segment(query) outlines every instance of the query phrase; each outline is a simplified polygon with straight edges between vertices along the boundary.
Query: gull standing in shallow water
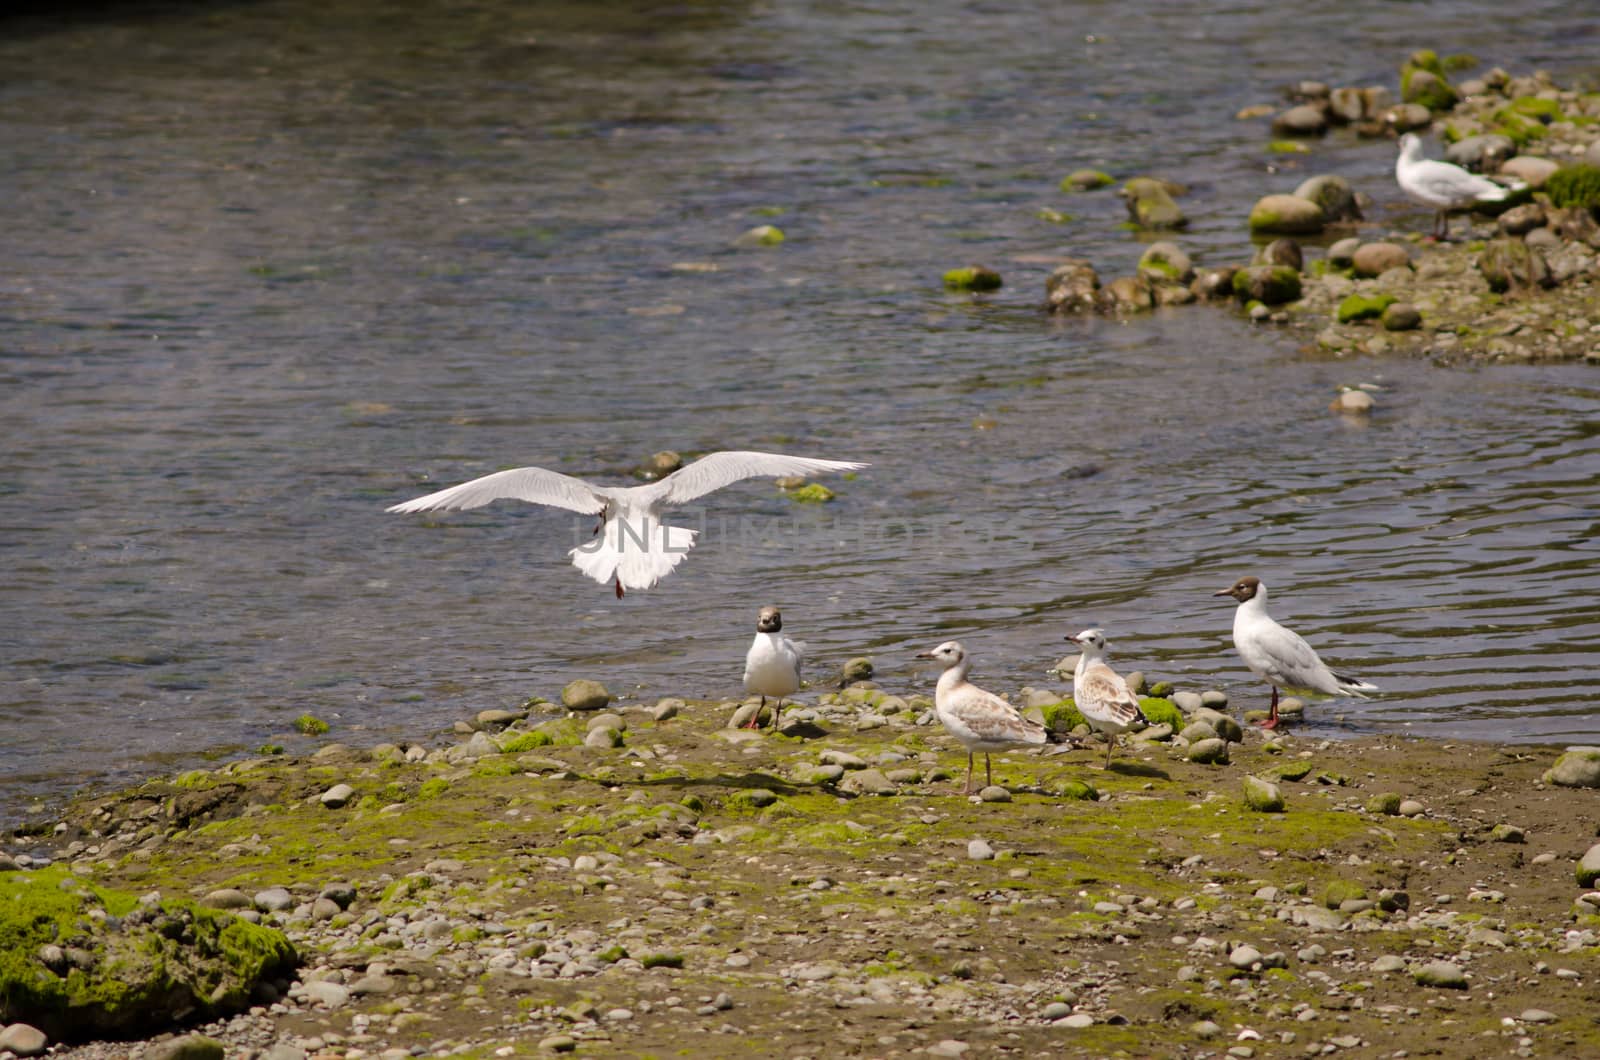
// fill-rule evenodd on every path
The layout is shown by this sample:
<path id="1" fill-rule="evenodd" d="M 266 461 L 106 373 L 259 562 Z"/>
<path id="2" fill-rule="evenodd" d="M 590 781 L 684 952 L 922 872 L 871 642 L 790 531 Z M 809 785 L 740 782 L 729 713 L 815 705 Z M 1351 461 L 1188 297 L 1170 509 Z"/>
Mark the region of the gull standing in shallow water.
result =
<path id="1" fill-rule="evenodd" d="M 694 545 L 697 531 L 663 524 L 660 515 L 665 508 L 683 505 L 736 482 L 753 477 L 779 477 L 865 468 L 866 464 L 751 451 L 721 451 L 707 455 L 651 484 L 636 486 L 601 486 L 534 466 L 501 471 L 388 508 L 391 513 L 473 509 L 500 499 L 516 499 L 600 517 L 592 542 L 570 550 L 573 564 L 601 585 L 612 582 L 619 599 L 627 589 L 650 589 L 677 566 Z"/>
<path id="2" fill-rule="evenodd" d="M 1443 241 L 1447 240 L 1449 231 L 1448 211 L 1468 208 L 1477 203 L 1502 201 L 1512 190 L 1485 177 L 1470 172 L 1452 163 L 1424 158 L 1420 139 L 1414 133 L 1405 133 L 1399 140 L 1400 151 L 1396 163 L 1396 179 L 1402 191 L 1414 201 L 1436 211 L 1434 238 Z"/>
<path id="3" fill-rule="evenodd" d="M 960 642 L 950 641 L 915 657 L 939 661 L 945 668 L 936 685 L 935 702 L 937 716 L 946 728 L 969 752 L 967 779 L 963 794 L 971 794 L 974 765 L 974 752 L 985 752 L 986 784 L 993 784 L 989 752 L 1019 745 L 1040 745 L 1047 742 L 1048 734 L 1044 727 L 1026 718 L 1010 703 L 968 682 L 970 659 Z"/>
<path id="4" fill-rule="evenodd" d="M 1107 746 L 1105 768 L 1109 769 L 1117 735 L 1131 727 L 1148 724 L 1137 699 L 1122 676 L 1118 675 L 1104 660 L 1106 643 L 1102 630 L 1092 628 L 1064 638 L 1079 645 L 1082 651 L 1075 669 L 1073 683 L 1074 703 L 1089 725 L 1106 736 Z"/>
<path id="5" fill-rule="evenodd" d="M 1267 587 L 1257 577 L 1245 576 L 1228 589 L 1216 591 L 1213 596 L 1230 596 L 1238 602 L 1233 625 L 1233 639 L 1237 652 L 1251 671 L 1272 685 L 1272 697 L 1269 717 L 1262 727 L 1271 729 L 1278 725 L 1279 689 L 1366 698 L 1363 693 L 1379 691 L 1377 686 L 1330 670 L 1302 637 L 1273 620 L 1266 611 Z"/>
<path id="6" fill-rule="evenodd" d="M 746 691 L 761 696 L 761 709 L 765 709 L 767 696 L 776 697 L 777 701 L 773 709 L 772 730 L 777 731 L 784 697 L 792 694 L 800 688 L 804 644 L 793 640 L 783 633 L 781 612 L 777 606 L 767 606 L 759 612 L 756 634 L 747 653 L 743 681 Z M 748 724 L 748 728 L 758 728 L 762 710 L 758 709 Z"/>

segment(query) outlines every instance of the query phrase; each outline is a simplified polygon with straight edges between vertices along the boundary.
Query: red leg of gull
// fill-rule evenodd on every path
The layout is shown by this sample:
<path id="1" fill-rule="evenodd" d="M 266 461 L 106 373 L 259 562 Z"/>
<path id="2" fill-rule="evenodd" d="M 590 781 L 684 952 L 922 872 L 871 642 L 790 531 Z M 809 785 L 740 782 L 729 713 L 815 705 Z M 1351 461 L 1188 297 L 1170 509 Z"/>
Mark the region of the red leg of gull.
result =
<path id="1" fill-rule="evenodd" d="M 624 597 L 624 590 L 620 582 L 620 576 L 614 576 L 615 578 L 614 585 L 616 598 L 620 599 Z"/>
<path id="2" fill-rule="evenodd" d="M 969 750 L 969 765 L 966 783 L 962 794 L 970 794 L 971 790 L 974 765 L 974 753 Z"/>
<path id="3" fill-rule="evenodd" d="M 1279 726 L 1278 705 L 1278 688 L 1274 685 L 1272 688 L 1272 694 L 1269 717 L 1265 722 L 1263 722 L 1261 727 L 1265 729 L 1274 729 Z"/>
<path id="4" fill-rule="evenodd" d="M 765 696 L 761 696 L 761 704 L 758 709 L 745 724 L 742 728 L 751 729 L 757 729 L 759 726 L 759 721 L 762 709 L 765 709 Z"/>

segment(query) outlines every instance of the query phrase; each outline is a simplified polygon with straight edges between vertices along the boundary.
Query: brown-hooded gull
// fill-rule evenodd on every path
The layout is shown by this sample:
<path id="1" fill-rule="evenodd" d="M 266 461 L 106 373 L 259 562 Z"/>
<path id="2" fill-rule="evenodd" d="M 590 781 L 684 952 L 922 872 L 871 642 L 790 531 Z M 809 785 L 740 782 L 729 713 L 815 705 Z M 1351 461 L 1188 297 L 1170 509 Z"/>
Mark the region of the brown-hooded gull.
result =
<path id="1" fill-rule="evenodd" d="M 1345 695 L 1366 698 L 1364 693 L 1379 691 L 1376 685 L 1330 670 L 1301 636 L 1276 622 L 1267 614 L 1267 586 L 1256 577 L 1246 575 L 1229 588 L 1215 592 L 1213 596 L 1232 596 L 1238 603 L 1233 624 L 1233 638 L 1236 650 L 1249 669 L 1272 686 L 1270 716 L 1262 726 L 1268 729 L 1277 727 L 1279 691 L 1313 692 L 1332 696 Z"/>
<path id="2" fill-rule="evenodd" d="M 570 550 L 573 564 L 600 584 L 612 583 L 619 599 L 627 589 L 649 589 L 673 570 L 695 544 L 696 530 L 665 525 L 661 520 L 663 510 L 688 503 L 738 481 L 755 477 L 778 477 L 860 469 L 868 464 L 750 451 L 720 451 L 705 456 L 658 481 L 640 486 L 601 486 L 535 466 L 499 471 L 386 509 L 390 512 L 407 513 L 428 511 L 473 509 L 500 499 L 516 499 L 600 517 L 593 541 Z"/>
<path id="3" fill-rule="evenodd" d="M 758 617 L 755 636 L 747 652 L 743 681 L 746 692 L 761 696 L 761 708 L 765 709 L 767 697 L 775 697 L 777 701 L 773 709 L 772 729 L 778 729 L 783 699 L 800 689 L 805 644 L 793 640 L 782 632 L 782 619 L 779 607 L 769 606 L 761 608 Z M 760 713 L 759 708 L 751 718 L 748 727 L 759 727 Z"/>
<path id="4" fill-rule="evenodd" d="M 1413 132 L 1400 136 L 1395 172 L 1400 189 L 1414 201 L 1436 211 L 1434 238 L 1448 240 L 1450 211 L 1468 208 L 1478 203 L 1501 201 L 1514 190 L 1448 162 L 1424 158 L 1420 139 Z"/>

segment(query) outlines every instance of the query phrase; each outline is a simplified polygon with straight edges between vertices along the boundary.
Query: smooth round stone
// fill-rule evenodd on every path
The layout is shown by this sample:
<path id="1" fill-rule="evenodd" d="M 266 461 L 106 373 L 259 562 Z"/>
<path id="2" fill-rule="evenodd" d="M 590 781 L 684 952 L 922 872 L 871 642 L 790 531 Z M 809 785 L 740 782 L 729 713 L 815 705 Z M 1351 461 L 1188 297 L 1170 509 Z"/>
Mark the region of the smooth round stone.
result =
<path id="1" fill-rule="evenodd" d="M 1228 959 L 1230 964 L 1236 968 L 1247 970 L 1262 960 L 1262 955 L 1258 949 L 1253 946 L 1246 944 L 1238 947 L 1231 952 Z"/>
<path id="2" fill-rule="evenodd" d="M 1095 1021 L 1092 1015 L 1085 1013 L 1076 1013 L 1057 1021 L 1057 1025 L 1075 1029 L 1083 1029 L 1093 1026 Z"/>
<path id="3" fill-rule="evenodd" d="M 658 701 L 652 710 L 652 716 L 655 721 L 664 721 L 677 716 L 686 705 L 683 700 L 675 698 L 665 698 Z"/>
<path id="4" fill-rule="evenodd" d="M 326 807 L 332 809 L 343 808 L 354 795 L 354 790 L 351 785 L 344 783 L 339 783 L 330 788 L 320 796 L 319 801 Z"/>
<path id="5" fill-rule="evenodd" d="M 623 731 L 627 729 L 626 721 L 620 716 L 612 712 L 607 711 L 591 716 L 586 725 L 586 732 L 601 728 L 608 728 Z"/>
<path id="6" fill-rule="evenodd" d="M 992 860 L 995 856 L 995 851 L 987 841 L 981 838 L 976 838 L 969 841 L 967 848 L 967 857 L 972 860 Z"/>
<path id="7" fill-rule="evenodd" d="M 1209 724 L 1203 721 L 1194 721 L 1185 727 L 1179 734 L 1181 738 L 1195 744 L 1205 740 L 1215 740 L 1219 738 L 1215 729 Z"/>
<path id="8" fill-rule="evenodd" d="M 1403 268 L 1410 264 L 1410 254 L 1402 245 L 1385 242 L 1375 242 L 1361 245 L 1352 256 L 1352 265 L 1357 275 L 1364 277 L 1376 277 L 1393 268 Z"/>
<path id="9" fill-rule="evenodd" d="M 1201 1020 L 1192 1024 L 1190 1030 L 1192 1034 L 1201 1039 L 1206 1040 L 1218 1037 L 1223 1031 L 1219 1024 L 1209 1020 Z"/>
<path id="10" fill-rule="evenodd" d="M 504 728 L 522 715 L 504 709 L 492 708 L 480 711 L 474 718 L 479 727 L 493 729 Z"/>
<path id="11" fill-rule="evenodd" d="M 1229 701 L 1227 694 L 1219 690 L 1207 690 L 1200 693 L 1202 707 L 1220 711 L 1228 705 Z"/>
<path id="12" fill-rule="evenodd" d="M 43 1054 L 49 1046 L 48 1038 L 43 1032 L 26 1023 L 17 1022 L 6 1027 L 0 1034 L 0 1051 L 8 1051 L 19 1057 L 31 1057 Z"/>
<path id="13" fill-rule="evenodd" d="M 1401 801 L 1398 810 L 1401 816 L 1413 817 L 1420 816 L 1425 812 L 1425 808 L 1422 803 L 1413 799 Z"/>
<path id="14" fill-rule="evenodd" d="M 1530 1008 L 1522 1012 L 1519 1017 L 1522 1022 L 1531 1023 L 1551 1023 L 1558 1022 L 1559 1017 L 1553 1013 L 1542 1009 Z"/>
<path id="15" fill-rule="evenodd" d="M 1374 959 L 1369 966 L 1373 973 L 1384 974 L 1403 971 L 1406 965 L 1404 960 L 1399 956 L 1390 954 L 1380 956 Z"/>
<path id="16" fill-rule="evenodd" d="M 241 909 L 250 908 L 253 904 L 251 898 L 242 891 L 232 888 L 226 888 L 213 891 L 206 895 L 201 904 L 218 909 Z"/>
<path id="17" fill-rule="evenodd" d="M 568 709 L 582 711 L 603 709 L 609 704 L 611 697 L 604 685 L 597 681 L 586 679 L 578 679 L 567 684 L 562 691 L 562 702 Z"/>
<path id="18" fill-rule="evenodd" d="M 1453 989 L 1467 989 L 1469 985 L 1464 972 L 1459 966 L 1447 961 L 1437 960 L 1428 963 L 1413 971 L 1413 977 L 1419 985 Z"/>
<path id="19" fill-rule="evenodd" d="M 268 888 L 257 893 L 254 897 L 254 903 L 259 909 L 270 912 L 277 912 L 292 908 L 295 903 L 293 896 L 288 889 L 280 886 Z"/>
<path id="20" fill-rule="evenodd" d="M 1051 1021 L 1068 1017 L 1072 1012 L 1072 1007 L 1064 1002 L 1056 1001 L 1046 1006 L 1042 1014 L 1044 1019 Z"/>
<path id="21" fill-rule="evenodd" d="M 1219 764 L 1226 763 L 1228 759 L 1227 743 L 1219 738 L 1203 739 L 1188 748 L 1186 755 L 1189 761 L 1201 764 Z"/>
<path id="22" fill-rule="evenodd" d="M 1185 714 L 1189 714 L 1200 709 L 1206 705 L 1201 695 L 1190 691 L 1184 691 L 1173 694 L 1171 701 Z"/>
<path id="23" fill-rule="evenodd" d="M 538 1045 L 541 1050 L 553 1052 L 572 1052 L 577 1048 L 577 1041 L 569 1035 L 554 1035 L 540 1040 Z"/>
<path id="24" fill-rule="evenodd" d="M 980 800 L 987 803 L 1004 803 L 1012 801 L 1012 796 L 1009 790 L 999 785 L 990 785 L 981 789 L 978 793 Z"/>
<path id="25" fill-rule="evenodd" d="M 315 981 L 304 984 L 304 991 L 307 997 L 314 1002 L 322 1004 L 329 1008 L 339 1008 L 348 1003 L 350 996 L 349 990 L 341 984 L 325 981 Z"/>

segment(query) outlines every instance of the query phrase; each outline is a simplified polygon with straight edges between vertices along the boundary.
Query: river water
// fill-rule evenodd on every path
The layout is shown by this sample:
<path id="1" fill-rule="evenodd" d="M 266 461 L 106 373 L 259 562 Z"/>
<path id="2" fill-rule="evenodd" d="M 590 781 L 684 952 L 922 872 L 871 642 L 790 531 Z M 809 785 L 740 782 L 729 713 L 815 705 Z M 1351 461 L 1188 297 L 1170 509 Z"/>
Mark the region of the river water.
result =
<path id="1" fill-rule="evenodd" d="M 1600 740 L 1600 371 L 1582 366 L 1449 368 L 1377 359 L 1336 362 L 1208 306 L 1126 321 L 1050 321 L 1037 311 L 1052 258 L 1085 255 L 1106 274 L 1130 271 L 1140 245 L 1111 194 L 1063 196 L 1058 179 L 1081 164 L 1184 180 L 1191 250 L 1216 263 L 1249 253 L 1242 221 L 1253 199 L 1323 170 L 1344 173 L 1377 201 L 1375 230 L 1428 224 L 1392 187 L 1392 145 L 1337 134 L 1290 161 L 1267 153 L 1265 124 L 1231 117 L 1294 79 L 1391 84 L 1405 51 L 1420 44 L 1593 84 L 1597 34 L 1584 5 L 1463 3 L 1211 4 L 1202 16 L 1164 3 L 383 4 L 262 2 L 92 6 L 0 20 L 0 428 L 7 458 L 0 470 L 0 821 L 43 812 L 69 792 L 286 742 L 295 716 L 314 712 L 350 743 L 439 734 L 456 719 L 592 676 L 627 695 L 734 695 L 757 607 L 777 601 L 823 675 L 853 654 L 873 654 L 887 688 L 931 689 L 911 654 L 960 636 L 991 688 L 1046 683 L 1068 632 L 1104 625 L 1117 663 L 1265 704 L 1228 642 L 1232 603 L 1209 595 L 1249 572 L 1272 586 L 1275 614 L 1385 694 L 1313 707 L 1307 733 L 1385 732 L 1512 741 Z M 684 517 L 702 544 L 660 588 L 618 601 L 566 564 L 589 521 L 514 503 L 434 518 L 383 514 L 389 504 L 505 466 L 536 464 L 587 477 L 618 473 L 657 449 L 758 448 L 872 462 L 829 506 L 797 506 L 760 481 L 716 493 Z M 972 261 L 1000 268 L 1008 286 L 980 301 L 941 291 L 941 272 Z M 1325 411 L 1339 385 L 1379 385 L 1379 413 L 1359 424 Z M 778 248 L 736 249 L 738 234 L 766 222 L 789 234 Z"/>

